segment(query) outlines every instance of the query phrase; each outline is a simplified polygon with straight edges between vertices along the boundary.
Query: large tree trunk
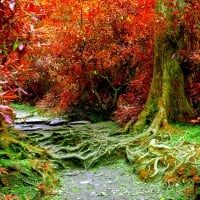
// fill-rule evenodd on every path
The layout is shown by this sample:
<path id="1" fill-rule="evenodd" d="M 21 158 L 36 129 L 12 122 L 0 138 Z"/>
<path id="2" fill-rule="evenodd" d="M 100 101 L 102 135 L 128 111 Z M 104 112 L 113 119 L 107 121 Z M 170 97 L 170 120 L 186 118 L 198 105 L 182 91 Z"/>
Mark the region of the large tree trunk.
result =
<path id="1" fill-rule="evenodd" d="M 168 38 L 166 40 L 162 40 L 156 39 L 155 41 L 154 64 L 153 77 L 152 81 L 149 95 L 145 106 L 142 112 L 139 114 L 137 122 L 133 126 L 133 131 L 141 131 L 146 125 L 150 126 L 150 130 L 154 132 L 158 131 L 159 128 L 168 124 L 168 122 L 178 122 L 191 117 L 193 114 L 193 110 L 189 103 L 185 94 L 184 87 L 184 80 L 183 73 L 181 67 L 179 63 L 175 58 L 176 53 L 177 49 L 176 49 Z"/>

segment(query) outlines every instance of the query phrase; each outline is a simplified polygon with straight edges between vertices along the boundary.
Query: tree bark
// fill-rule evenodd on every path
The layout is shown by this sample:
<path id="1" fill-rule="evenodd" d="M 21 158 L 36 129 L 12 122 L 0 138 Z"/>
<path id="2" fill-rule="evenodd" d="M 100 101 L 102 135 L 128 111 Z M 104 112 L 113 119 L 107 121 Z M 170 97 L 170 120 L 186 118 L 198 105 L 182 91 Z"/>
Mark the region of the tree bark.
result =
<path id="1" fill-rule="evenodd" d="M 176 54 L 178 50 L 178 45 L 174 48 L 174 41 L 172 41 L 167 37 L 164 39 L 155 38 L 154 55 L 154 62 L 153 77 L 148 98 L 144 108 L 141 113 L 140 113 L 136 122 L 132 127 L 133 131 L 140 131 L 148 125 L 151 130 L 153 125 L 155 131 L 156 131 L 163 126 L 164 127 L 170 122 L 179 122 L 186 119 L 191 118 L 193 114 L 193 110 L 187 99 L 184 89 L 184 79 L 182 70 L 180 64 L 176 59 Z M 176 38 L 179 42 L 183 39 L 181 38 Z M 176 37 L 180 37 L 181 33 Z"/>

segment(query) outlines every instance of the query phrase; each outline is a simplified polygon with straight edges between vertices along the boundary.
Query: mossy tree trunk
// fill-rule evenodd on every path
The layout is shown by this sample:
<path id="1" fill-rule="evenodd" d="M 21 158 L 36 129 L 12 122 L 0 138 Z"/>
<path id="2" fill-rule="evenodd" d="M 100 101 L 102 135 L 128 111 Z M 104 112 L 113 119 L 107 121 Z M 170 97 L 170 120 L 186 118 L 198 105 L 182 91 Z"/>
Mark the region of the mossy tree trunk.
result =
<path id="1" fill-rule="evenodd" d="M 184 89 L 184 79 L 182 69 L 179 62 L 176 58 L 176 56 L 181 44 L 183 43 L 183 36 L 182 29 L 178 31 L 176 36 L 170 36 L 170 30 L 168 30 L 165 36 L 160 39 L 155 37 L 154 56 L 154 62 L 153 77 L 152 81 L 149 95 L 145 106 L 143 110 L 139 115 L 137 121 L 132 127 L 134 131 L 141 131 L 147 124 L 149 127 L 149 131 L 156 132 L 161 128 L 165 128 L 168 126 L 168 122 L 178 122 L 182 120 L 190 118 L 193 114 L 193 110 L 187 99 Z"/>

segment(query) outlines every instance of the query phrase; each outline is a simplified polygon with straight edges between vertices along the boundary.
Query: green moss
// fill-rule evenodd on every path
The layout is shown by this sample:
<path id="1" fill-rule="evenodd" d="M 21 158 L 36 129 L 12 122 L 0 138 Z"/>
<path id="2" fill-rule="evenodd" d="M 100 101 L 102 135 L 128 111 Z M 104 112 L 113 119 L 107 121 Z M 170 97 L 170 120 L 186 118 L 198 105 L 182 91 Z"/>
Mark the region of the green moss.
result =
<path id="1" fill-rule="evenodd" d="M 40 199 L 47 194 L 38 187 L 40 184 L 44 185 L 47 191 L 51 191 L 53 187 L 55 187 L 57 182 L 54 177 L 53 170 L 51 167 L 51 163 L 44 156 L 40 155 L 36 148 L 34 148 L 30 151 L 25 147 L 31 147 L 31 141 L 28 141 L 27 138 L 21 138 L 19 144 L 13 143 L 6 147 L 6 148 L 0 145 L 0 195 L 5 198 L 7 195 L 11 195 L 18 196 L 20 200 L 35 200 Z M 19 132 L 11 130 L 9 135 L 14 138 L 17 138 Z M 43 165 L 48 163 L 49 167 L 52 170 L 47 170 Z"/>
<path id="2" fill-rule="evenodd" d="M 188 142 L 193 143 L 200 144 L 200 125 L 197 124 L 197 125 L 181 123 L 177 123 L 179 124 L 173 124 L 173 128 L 174 126 L 178 131 L 180 133 L 176 134 L 173 134 L 172 137 L 172 142 L 176 142 L 178 140 L 182 138 L 186 140 Z"/>

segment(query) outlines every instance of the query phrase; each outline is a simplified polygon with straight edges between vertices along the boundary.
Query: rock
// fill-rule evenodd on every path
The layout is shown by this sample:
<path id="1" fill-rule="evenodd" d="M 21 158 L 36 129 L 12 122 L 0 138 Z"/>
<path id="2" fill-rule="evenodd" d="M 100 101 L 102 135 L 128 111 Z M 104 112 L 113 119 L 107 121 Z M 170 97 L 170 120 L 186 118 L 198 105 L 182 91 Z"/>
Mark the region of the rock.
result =
<path id="1" fill-rule="evenodd" d="M 14 123 L 17 124 L 24 124 L 22 123 L 27 124 L 39 124 L 48 123 L 49 119 L 48 118 L 38 117 L 40 116 L 35 116 L 33 117 L 25 118 L 21 118 L 15 119 Z"/>
<path id="2" fill-rule="evenodd" d="M 23 131 L 33 131 L 42 130 L 42 128 L 36 127 L 20 127 L 22 128 L 18 128 L 18 130 Z"/>
<path id="3" fill-rule="evenodd" d="M 60 119 L 54 119 L 50 121 L 49 124 L 50 126 L 54 126 L 61 125 L 67 122 L 66 120 Z"/>
<path id="4" fill-rule="evenodd" d="M 78 182 L 83 185 L 86 184 L 90 184 L 91 182 L 91 180 L 87 180 L 83 181 Z"/>
<path id="5" fill-rule="evenodd" d="M 29 123 L 27 124 L 19 123 L 15 123 L 14 126 L 17 130 L 26 131 L 30 131 L 45 130 L 50 130 L 54 127 L 48 125 L 44 123 L 42 124 L 43 123 L 34 124 L 36 123 L 30 124 Z"/>
<path id="6" fill-rule="evenodd" d="M 84 124 L 88 124 L 92 122 L 86 120 L 82 120 L 80 121 L 75 121 L 69 122 L 69 124 L 73 125 Z"/>
<path id="7" fill-rule="evenodd" d="M 75 171 L 73 172 L 69 172 L 64 174 L 64 175 L 69 176 L 76 176 L 81 173 L 79 172 L 81 171 Z"/>
<path id="8" fill-rule="evenodd" d="M 104 192 L 101 192 L 97 195 L 100 196 L 108 196 L 108 194 L 107 193 L 103 191 Z"/>

